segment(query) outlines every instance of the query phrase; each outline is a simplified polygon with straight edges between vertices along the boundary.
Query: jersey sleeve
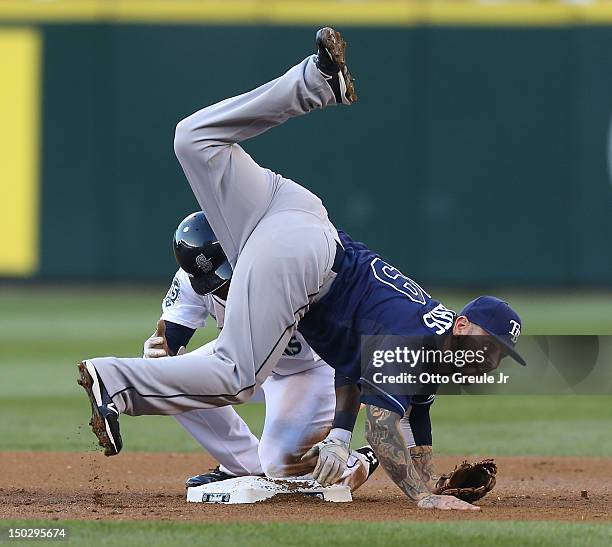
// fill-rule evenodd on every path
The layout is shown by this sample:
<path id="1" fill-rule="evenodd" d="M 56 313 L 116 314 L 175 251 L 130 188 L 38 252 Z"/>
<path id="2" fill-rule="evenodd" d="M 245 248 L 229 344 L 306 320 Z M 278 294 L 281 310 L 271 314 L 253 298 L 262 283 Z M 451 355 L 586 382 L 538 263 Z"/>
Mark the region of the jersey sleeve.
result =
<path id="1" fill-rule="evenodd" d="M 209 304 L 209 300 L 194 291 L 189 280 L 188 274 L 180 268 L 176 273 L 169 289 L 166 295 L 162 301 L 162 319 L 176 324 L 195 329 L 205 326 L 206 319 L 210 313 Z"/>
<path id="2" fill-rule="evenodd" d="M 427 338 L 420 334 L 416 336 L 391 335 L 362 336 L 361 376 L 360 381 L 362 388 L 362 402 L 383 408 L 395 412 L 401 416 L 407 412 L 414 398 L 422 397 L 424 393 L 429 395 L 433 387 L 419 383 L 420 372 L 425 365 L 422 360 L 423 350 L 427 343 Z"/>
<path id="3" fill-rule="evenodd" d="M 407 395 L 390 394 L 381 389 L 377 386 L 369 382 L 364 378 L 361 379 L 362 392 L 361 401 L 363 404 L 375 406 L 391 411 L 403 416 L 410 405 L 411 401 L 411 397 Z"/>
<path id="4" fill-rule="evenodd" d="M 338 234 L 343 247 L 346 249 L 351 248 L 357 251 L 369 251 L 368 247 L 364 243 L 357 241 L 353 240 L 347 233 L 339 229 Z"/>

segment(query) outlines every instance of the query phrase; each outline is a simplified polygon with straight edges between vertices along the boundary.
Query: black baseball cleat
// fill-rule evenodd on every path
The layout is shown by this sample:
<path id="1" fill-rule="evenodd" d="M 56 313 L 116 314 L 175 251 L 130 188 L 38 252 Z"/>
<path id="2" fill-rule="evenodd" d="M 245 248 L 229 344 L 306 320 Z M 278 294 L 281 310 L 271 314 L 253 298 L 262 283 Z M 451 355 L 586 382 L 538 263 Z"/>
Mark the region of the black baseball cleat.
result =
<path id="1" fill-rule="evenodd" d="M 356 450 L 354 450 L 364 456 L 367 461 L 369 465 L 368 470 L 368 480 L 370 477 L 379 466 L 379 461 L 373 449 L 369 446 L 365 446 Z"/>
<path id="2" fill-rule="evenodd" d="M 316 37 L 316 44 L 318 51 L 315 61 L 317 67 L 331 88 L 335 96 L 337 104 L 342 104 L 349 105 L 355 102 L 358 98 L 355 92 L 354 81 L 346 65 L 345 53 L 347 44 L 342 38 L 340 33 L 329 27 L 324 27 L 317 32 Z"/>
<path id="3" fill-rule="evenodd" d="M 187 488 L 191 487 L 195 487 L 210 483 L 217 482 L 233 478 L 236 478 L 236 476 L 221 471 L 219 465 L 216 468 L 202 474 L 191 477 L 184 483 Z"/>
<path id="4" fill-rule="evenodd" d="M 122 441 L 120 433 L 119 420 L 119 412 L 116 407 L 99 377 L 92 363 L 88 361 L 83 361 L 77 365 L 80 376 L 77 383 L 84 388 L 90 400 L 92 412 L 91 419 L 89 423 L 93 432 L 99 440 L 99 445 L 104 448 L 104 455 L 111 456 L 118 454 L 122 448 Z"/>

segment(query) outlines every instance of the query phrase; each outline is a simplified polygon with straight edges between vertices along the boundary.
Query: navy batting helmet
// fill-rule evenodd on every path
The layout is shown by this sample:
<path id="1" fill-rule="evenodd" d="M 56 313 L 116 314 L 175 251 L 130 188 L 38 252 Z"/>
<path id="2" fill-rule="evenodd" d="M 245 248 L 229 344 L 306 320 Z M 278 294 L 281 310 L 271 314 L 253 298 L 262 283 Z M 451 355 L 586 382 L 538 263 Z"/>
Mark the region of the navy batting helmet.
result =
<path id="1" fill-rule="evenodd" d="M 196 212 L 186 217 L 179 225 L 174 235 L 173 241 L 174 253 L 178 264 L 189 276 L 192 287 L 199 295 L 207 295 L 229 282 L 232 274 L 232 269 L 225 254 L 203 212 Z"/>

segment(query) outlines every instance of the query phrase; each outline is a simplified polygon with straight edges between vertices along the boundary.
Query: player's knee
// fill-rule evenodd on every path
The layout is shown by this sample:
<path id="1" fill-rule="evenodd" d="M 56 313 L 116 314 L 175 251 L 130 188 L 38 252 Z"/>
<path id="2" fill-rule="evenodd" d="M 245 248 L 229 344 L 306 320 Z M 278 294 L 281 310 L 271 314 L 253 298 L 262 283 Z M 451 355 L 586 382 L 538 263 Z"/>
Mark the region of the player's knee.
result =
<path id="1" fill-rule="evenodd" d="M 289 439 L 285 436 L 277 435 L 269 435 L 263 434 L 259 444 L 259 456 L 262 469 L 267 476 L 276 478 L 302 476 L 311 473 L 314 466 L 312 461 L 302 461 L 301 456 L 305 453 L 305 449 L 300 444 Z"/>
<path id="2" fill-rule="evenodd" d="M 291 476 L 287 471 L 287 467 L 281 463 L 276 461 L 266 461 L 266 464 L 262 459 L 261 466 L 264 473 L 267 477 L 276 478 L 282 478 L 286 477 Z"/>
<path id="3" fill-rule="evenodd" d="M 215 142 L 211 135 L 209 135 L 204 126 L 201 118 L 195 119 L 193 115 L 182 120 L 178 123 L 175 130 L 174 145 L 175 154 L 179 159 L 192 156 L 196 154 L 199 156 L 211 147 Z"/>
<path id="4" fill-rule="evenodd" d="M 241 388 L 235 397 L 236 401 L 236 404 L 240 404 L 245 403 L 249 401 L 253 395 L 255 391 L 255 385 Z"/>
<path id="5" fill-rule="evenodd" d="M 284 461 L 287 455 L 283 449 L 279 450 L 278 447 L 272 447 L 264 443 L 260 443 L 259 454 L 260 463 L 265 476 L 278 478 L 290 476 L 291 474 L 288 468 L 289 466 Z"/>
<path id="6" fill-rule="evenodd" d="M 300 455 L 293 454 L 287 451 L 281 450 L 263 451 L 260 449 L 259 454 L 261 467 L 266 476 L 275 478 L 300 477 L 310 474 L 314 468 L 313 462 L 303 462 Z"/>
<path id="7" fill-rule="evenodd" d="M 174 145 L 175 154 L 179 159 L 192 151 L 194 142 L 193 136 L 189 126 L 188 118 L 182 120 L 177 124 L 175 132 Z"/>

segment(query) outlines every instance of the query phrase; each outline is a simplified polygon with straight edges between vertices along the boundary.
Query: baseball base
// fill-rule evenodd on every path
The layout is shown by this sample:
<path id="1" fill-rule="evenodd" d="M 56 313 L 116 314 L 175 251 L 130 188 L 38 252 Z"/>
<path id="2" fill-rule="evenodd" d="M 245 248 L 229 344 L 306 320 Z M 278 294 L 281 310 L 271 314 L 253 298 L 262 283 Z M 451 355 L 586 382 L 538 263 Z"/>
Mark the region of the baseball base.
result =
<path id="1" fill-rule="evenodd" d="M 336 485 L 324 487 L 312 480 L 286 479 L 275 479 L 252 476 L 247 476 L 225 480 L 187 489 L 187 502 L 208 503 L 239 504 L 254 503 L 265 500 L 277 495 L 288 494 L 301 494 L 332 502 L 349 502 L 353 500 L 349 487 Z"/>

